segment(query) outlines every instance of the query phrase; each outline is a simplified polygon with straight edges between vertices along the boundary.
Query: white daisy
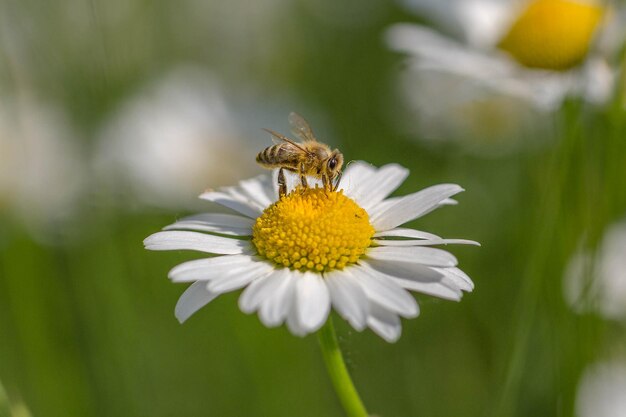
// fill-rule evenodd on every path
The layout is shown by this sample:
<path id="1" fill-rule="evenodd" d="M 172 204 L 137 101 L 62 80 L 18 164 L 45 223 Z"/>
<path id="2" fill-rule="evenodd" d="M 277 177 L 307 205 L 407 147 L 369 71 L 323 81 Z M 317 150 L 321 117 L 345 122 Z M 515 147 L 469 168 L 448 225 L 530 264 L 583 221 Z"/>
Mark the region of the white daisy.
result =
<path id="1" fill-rule="evenodd" d="M 431 246 L 451 243 L 478 244 L 474 241 L 441 238 L 430 233 L 399 227 L 443 205 L 457 203 L 449 198 L 464 190 L 456 184 L 437 185 L 406 196 L 386 198 L 407 178 L 408 170 L 396 164 L 389 164 L 377 169 L 363 162 L 354 162 L 346 169 L 337 193 L 311 187 L 305 190 L 290 185 L 291 193 L 278 201 L 276 173 L 241 181 L 238 186 L 203 193 L 200 198 L 228 207 L 239 214 L 206 213 L 185 218 L 146 238 L 144 242 L 148 250 L 195 250 L 220 256 L 186 262 L 172 269 L 168 276 L 175 282 L 193 282 L 177 303 L 175 314 L 181 322 L 222 293 L 244 288 L 239 300 L 240 309 L 246 313 L 257 312 L 262 323 L 269 327 L 278 326 L 285 322 L 292 333 L 301 336 L 318 330 L 325 322 L 332 307 L 358 331 L 368 327 L 389 342 L 397 341 L 401 333 L 400 317 L 416 317 L 419 313 L 418 304 L 407 290 L 419 292 L 450 300 L 461 300 L 462 291 L 472 291 L 472 280 L 457 267 L 457 259 L 448 252 Z"/>
<path id="2" fill-rule="evenodd" d="M 520 126 L 536 125 L 536 112 L 549 112 L 558 108 L 567 94 L 577 94 L 594 103 L 604 103 L 612 94 L 616 70 L 610 66 L 623 42 L 624 32 L 623 17 L 615 10 L 609 10 L 604 3 L 586 0 L 405 0 L 407 7 L 436 25 L 442 32 L 417 24 L 396 24 L 386 32 L 386 41 L 391 48 L 410 56 L 406 70 L 400 76 L 399 89 L 412 115 L 409 122 L 414 125 L 417 114 L 419 134 L 434 139 L 460 134 L 467 136 L 469 127 L 480 135 L 509 135 Z"/>

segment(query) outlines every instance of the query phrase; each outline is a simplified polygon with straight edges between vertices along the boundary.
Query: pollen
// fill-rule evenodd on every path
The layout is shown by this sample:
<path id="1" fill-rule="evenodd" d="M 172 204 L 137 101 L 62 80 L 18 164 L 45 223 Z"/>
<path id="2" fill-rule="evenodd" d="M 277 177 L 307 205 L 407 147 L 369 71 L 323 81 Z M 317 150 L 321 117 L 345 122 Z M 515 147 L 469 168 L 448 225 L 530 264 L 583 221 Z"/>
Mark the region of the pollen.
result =
<path id="1" fill-rule="evenodd" d="M 592 4 L 574 0 L 535 0 L 522 12 L 498 45 L 503 50 L 509 53 L 521 64 L 528 67 L 552 70 L 567 70 L 583 61 L 589 50 L 597 28 L 601 21 L 604 14 L 604 8 L 599 5 Z"/>
<path id="2" fill-rule="evenodd" d="M 317 272 L 324 272 L 336 269 L 342 269 L 348 265 L 356 263 L 370 245 L 374 230 L 369 221 L 368 213 L 340 191 L 329 191 L 322 188 L 298 188 L 266 209 L 253 226 L 253 242 L 259 254 L 278 265 L 297 270 L 309 270 Z"/>

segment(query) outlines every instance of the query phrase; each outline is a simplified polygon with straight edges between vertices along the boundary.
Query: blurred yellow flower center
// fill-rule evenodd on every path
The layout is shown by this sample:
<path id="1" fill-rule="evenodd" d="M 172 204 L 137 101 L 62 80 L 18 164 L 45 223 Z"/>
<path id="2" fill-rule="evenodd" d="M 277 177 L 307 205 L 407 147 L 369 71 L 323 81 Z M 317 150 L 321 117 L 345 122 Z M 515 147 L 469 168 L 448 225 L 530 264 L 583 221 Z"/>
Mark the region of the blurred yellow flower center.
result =
<path id="1" fill-rule="evenodd" d="M 257 220 L 253 228 L 253 242 L 259 254 L 280 265 L 294 269 L 320 272 L 343 268 L 347 265 L 355 263 L 370 245 L 374 230 L 369 221 L 368 213 L 340 191 L 332 192 L 319 188 L 298 188 L 267 208 Z"/>
<path id="2" fill-rule="evenodd" d="M 573 0 L 534 0 L 512 25 L 509 31 L 499 43 L 499 47 L 508 52 L 520 63 L 528 67 L 556 70 L 565 70 L 574 66 L 583 60 L 589 49 L 595 32 L 604 14 L 604 10 L 601 6 Z"/>

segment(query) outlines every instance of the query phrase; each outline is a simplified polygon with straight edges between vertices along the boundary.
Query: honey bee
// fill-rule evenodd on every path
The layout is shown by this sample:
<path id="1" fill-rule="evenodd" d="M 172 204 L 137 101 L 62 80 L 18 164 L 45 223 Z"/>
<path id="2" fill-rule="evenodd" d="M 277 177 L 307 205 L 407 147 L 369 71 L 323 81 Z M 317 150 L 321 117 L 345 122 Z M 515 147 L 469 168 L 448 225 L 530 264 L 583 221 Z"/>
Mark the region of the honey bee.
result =
<path id="1" fill-rule="evenodd" d="M 318 142 L 312 130 L 303 117 L 296 113 L 291 112 L 288 119 L 292 128 L 292 133 L 300 139 L 300 143 L 288 138 L 281 134 L 269 129 L 263 129 L 272 135 L 275 144 L 258 153 L 256 157 L 256 162 L 268 169 L 279 168 L 278 180 L 279 192 L 280 197 L 284 196 L 287 191 L 284 170 L 296 173 L 300 176 L 302 187 L 308 188 L 306 176 L 320 178 L 325 189 L 332 191 L 337 189 L 342 174 L 341 169 L 344 161 L 342 153 L 337 149 L 332 150 L 328 145 Z"/>

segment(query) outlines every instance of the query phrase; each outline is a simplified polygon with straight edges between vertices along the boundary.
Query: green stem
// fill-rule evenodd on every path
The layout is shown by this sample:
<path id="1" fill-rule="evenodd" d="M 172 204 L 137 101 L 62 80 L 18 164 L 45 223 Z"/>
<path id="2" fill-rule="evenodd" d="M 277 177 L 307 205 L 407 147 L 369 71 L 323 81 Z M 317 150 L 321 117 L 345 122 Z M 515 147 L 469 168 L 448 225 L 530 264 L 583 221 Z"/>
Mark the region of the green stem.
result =
<path id="1" fill-rule="evenodd" d="M 328 372 L 338 397 L 348 417 L 368 417 L 367 412 L 356 390 L 346 367 L 337 339 L 331 317 L 329 317 L 324 326 L 319 330 L 318 335 L 321 348 Z"/>

